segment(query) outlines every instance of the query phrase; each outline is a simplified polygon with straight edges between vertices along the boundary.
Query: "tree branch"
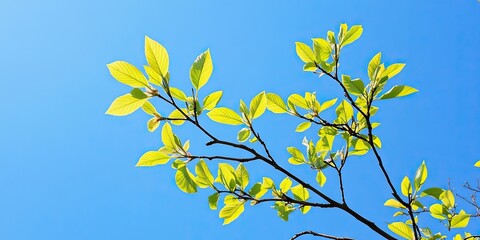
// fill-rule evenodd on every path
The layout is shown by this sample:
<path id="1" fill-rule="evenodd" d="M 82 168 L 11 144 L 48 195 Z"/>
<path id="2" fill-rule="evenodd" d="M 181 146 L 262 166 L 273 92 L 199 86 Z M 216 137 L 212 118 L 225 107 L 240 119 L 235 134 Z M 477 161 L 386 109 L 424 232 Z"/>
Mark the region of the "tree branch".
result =
<path id="1" fill-rule="evenodd" d="M 352 238 L 344 237 L 337 237 L 325 234 L 319 233 L 312 231 L 304 231 L 299 233 L 298 233 L 294 235 L 291 239 L 292 240 L 294 240 L 300 237 L 300 236 L 307 235 L 311 235 L 319 237 L 328 238 L 326 239 L 341 240 L 353 240 Z"/>

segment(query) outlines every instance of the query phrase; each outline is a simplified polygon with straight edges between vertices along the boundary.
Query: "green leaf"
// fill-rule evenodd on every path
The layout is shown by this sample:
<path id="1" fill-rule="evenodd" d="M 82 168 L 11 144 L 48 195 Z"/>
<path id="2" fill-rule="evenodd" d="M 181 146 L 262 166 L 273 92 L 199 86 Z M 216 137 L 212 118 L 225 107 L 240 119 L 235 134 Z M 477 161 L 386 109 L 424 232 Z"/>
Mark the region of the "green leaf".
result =
<path id="1" fill-rule="evenodd" d="M 327 60 L 329 58 L 332 51 L 332 49 L 330 45 L 325 39 L 321 38 L 316 38 L 311 40 L 313 40 L 313 42 L 315 59 L 317 63 L 323 62 Z M 316 66 L 314 64 L 315 68 L 316 70 Z"/>
<path id="2" fill-rule="evenodd" d="M 249 175 L 247 170 L 241 162 L 237 167 L 235 171 L 236 179 L 236 183 L 240 186 L 242 190 L 245 189 L 249 182 Z"/>
<path id="3" fill-rule="evenodd" d="M 452 217 L 450 224 L 450 227 L 453 228 L 462 228 L 467 227 L 468 223 L 469 223 L 470 215 L 465 213 L 465 211 L 461 209 L 460 213 Z"/>
<path id="4" fill-rule="evenodd" d="M 326 183 L 327 179 L 323 172 L 320 170 L 317 171 L 316 180 L 317 182 L 322 188 L 325 183 Z"/>
<path id="5" fill-rule="evenodd" d="M 320 112 L 325 110 L 329 108 L 335 104 L 337 100 L 337 98 L 335 98 L 330 100 L 329 100 L 325 102 L 322 104 L 321 105 Z"/>
<path id="6" fill-rule="evenodd" d="M 411 183 L 408 177 L 405 176 L 402 181 L 401 186 L 401 191 L 403 195 L 407 197 L 412 194 L 412 188 Z"/>
<path id="7" fill-rule="evenodd" d="M 165 146 L 172 149 L 176 149 L 177 148 L 177 144 L 171 127 L 169 123 L 165 123 L 163 127 L 162 128 L 162 134 L 161 132 L 162 137 L 162 141 Z"/>
<path id="8" fill-rule="evenodd" d="M 362 96 L 362 95 L 364 91 L 364 83 L 359 79 L 355 79 L 352 81 L 349 75 L 342 75 L 342 82 L 345 87 L 350 94 L 357 96 Z"/>
<path id="9" fill-rule="evenodd" d="M 139 87 L 148 87 L 148 84 L 147 80 L 140 70 L 133 65 L 127 62 L 123 61 L 116 61 L 107 65 L 111 75 L 118 81 L 134 88 Z"/>
<path id="10" fill-rule="evenodd" d="M 275 187 L 275 185 L 272 179 L 267 177 L 263 177 L 263 181 L 261 186 L 263 190 L 264 189 L 274 189 Z"/>
<path id="11" fill-rule="evenodd" d="M 160 74 L 155 71 L 152 67 L 145 65 L 144 66 L 145 72 L 146 72 L 148 77 L 149 77 L 148 81 L 153 84 L 164 87 L 163 86 L 163 80 Z"/>
<path id="12" fill-rule="evenodd" d="M 409 240 L 413 240 L 414 239 L 414 235 L 412 230 L 411 227 L 406 224 L 402 222 L 393 222 L 395 223 L 388 224 L 388 228 L 393 232 L 398 235 L 404 238 Z"/>
<path id="13" fill-rule="evenodd" d="M 150 166 L 154 166 L 162 164 L 166 164 L 170 159 L 170 158 L 171 157 L 164 153 L 156 151 L 148 151 L 140 157 L 140 158 L 136 165 L 137 167 L 141 166 L 145 166 L 149 167 Z"/>
<path id="14" fill-rule="evenodd" d="M 142 106 L 142 110 L 149 115 L 154 116 L 159 116 L 159 115 L 156 109 L 155 108 L 150 102 L 147 101 L 146 100 Z"/>
<path id="15" fill-rule="evenodd" d="M 428 173 L 424 160 L 417 170 L 415 175 L 414 182 L 415 190 L 418 191 L 425 181 L 427 177 Z"/>
<path id="16" fill-rule="evenodd" d="M 283 179 L 279 186 L 282 193 L 287 193 L 290 188 L 291 188 L 292 182 L 290 179 L 290 178 L 287 177 Z"/>
<path id="17" fill-rule="evenodd" d="M 392 207 L 397 208 L 405 208 L 405 206 L 398 201 L 394 199 L 391 199 L 387 200 L 384 204 L 384 206 Z"/>
<path id="18" fill-rule="evenodd" d="M 308 62 L 314 62 L 315 60 L 315 56 L 312 50 L 307 44 L 300 42 L 296 42 L 296 52 L 297 54 L 303 62 L 307 63 Z"/>
<path id="19" fill-rule="evenodd" d="M 455 206 L 455 199 L 453 194 L 452 191 L 448 190 L 446 190 L 441 194 L 440 194 L 439 198 L 445 206 L 449 209 Z"/>
<path id="20" fill-rule="evenodd" d="M 237 202 L 237 203 L 226 205 L 220 210 L 219 215 L 220 218 L 224 219 L 223 225 L 229 224 L 241 215 L 242 212 L 243 214 L 244 208 L 244 203 L 242 202 Z"/>
<path id="21" fill-rule="evenodd" d="M 219 163 L 218 174 L 217 182 L 221 182 L 225 187 L 231 191 L 234 191 L 236 187 L 236 179 L 235 172 L 234 168 L 230 165 L 226 163 Z"/>
<path id="22" fill-rule="evenodd" d="M 261 198 L 268 190 L 269 189 L 266 189 L 262 188 L 262 184 L 258 182 L 256 183 L 255 183 L 253 187 L 249 190 L 249 195 L 250 195 L 257 199 Z"/>
<path id="23" fill-rule="evenodd" d="M 406 64 L 400 63 L 396 63 L 387 67 L 385 70 L 382 74 L 382 80 L 385 76 L 389 79 L 390 79 L 402 71 L 405 65 Z"/>
<path id="24" fill-rule="evenodd" d="M 216 107 L 222 96 L 223 92 L 221 91 L 216 91 L 206 96 L 203 101 L 203 108 L 207 110 L 211 110 Z"/>
<path id="25" fill-rule="evenodd" d="M 274 113 L 285 113 L 287 112 L 287 108 L 285 103 L 280 96 L 274 93 L 268 93 L 266 94 L 267 102 L 267 109 Z"/>
<path id="26" fill-rule="evenodd" d="M 187 101 L 187 97 L 185 93 L 181 90 L 177 88 L 171 87 L 169 87 L 170 93 L 173 97 L 179 100 L 183 101 Z"/>
<path id="27" fill-rule="evenodd" d="M 294 105 L 302 108 L 308 110 L 309 108 L 304 98 L 298 94 L 291 94 L 287 100 L 290 106 L 292 104 Z"/>
<path id="28" fill-rule="evenodd" d="M 216 210 L 217 208 L 218 201 L 220 193 L 219 195 L 219 193 L 215 193 L 213 194 L 208 197 L 209 206 L 211 210 Z"/>
<path id="29" fill-rule="evenodd" d="M 129 93 L 116 98 L 106 112 L 106 114 L 117 116 L 124 116 L 132 113 L 138 109 L 138 108 L 142 107 L 147 100 L 147 98 L 140 99 L 133 96 Z"/>
<path id="30" fill-rule="evenodd" d="M 147 128 L 149 132 L 153 132 L 157 129 L 160 124 L 160 122 L 159 118 L 155 117 L 152 117 L 152 118 L 148 120 L 147 124 Z"/>
<path id="31" fill-rule="evenodd" d="M 237 140 L 240 142 L 244 142 L 250 137 L 251 133 L 250 129 L 246 128 L 242 128 L 238 133 L 237 136 Z"/>
<path id="32" fill-rule="evenodd" d="M 175 180 L 178 187 L 184 192 L 189 193 L 193 193 L 197 192 L 197 186 L 194 180 L 194 176 L 188 169 L 185 165 L 179 168 L 178 168 L 175 176 Z"/>
<path id="33" fill-rule="evenodd" d="M 169 58 L 168 54 L 166 50 L 162 45 L 148 37 L 149 36 L 145 36 L 145 53 L 146 59 L 148 63 L 154 71 L 164 78 L 166 77 L 168 71 L 169 63 Z"/>
<path id="34" fill-rule="evenodd" d="M 230 109 L 225 107 L 218 107 L 220 108 L 215 108 L 213 109 L 209 112 L 207 114 L 211 120 L 220 123 L 232 125 L 238 125 L 243 124 L 243 120 L 242 119 L 237 113 Z"/>
<path id="35" fill-rule="evenodd" d="M 252 119 L 258 118 L 260 116 L 264 113 L 267 106 L 267 99 L 265 95 L 265 92 L 261 92 L 252 99 L 250 103 L 250 115 Z"/>
<path id="36" fill-rule="evenodd" d="M 446 214 L 447 216 L 448 212 L 443 205 L 439 204 L 432 204 L 429 209 L 431 216 L 438 219 L 443 220 L 447 219 Z"/>
<path id="37" fill-rule="evenodd" d="M 362 35 L 363 31 L 363 29 L 361 25 L 354 25 L 348 30 L 343 39 L 341 45 L 344 46 L 345 46 L 355 41 Z"/>
<path id="38" fill-rule="evenodd" d="M 294 196 L 294 198 L 300 201 L 304 201 L 308 200 L 309 196 L 309 193 L 307 189 L 305 189 L 302 185 L 298 185 L 296 186 L 291 188 L 291 191 Z"/>
<path id="39" fill-rule="evenodd" d="M 135 98 L 140 99 L 144 99 L 149 97 L 141 90 L 137 88 L 135 88 L 131 90 L 130 94 Z"/>
<path id="40" fill-rule="evenodd" d="M 353 107 L 345 100 L 343 100 L 340 105 L 336 108 L 336 112 L 338 119 L 340 123 L 348 123 L 351 119 L 353 115 Z"/>
<path id="41" fill-rule="evenodd" d="M 198 56 L 191 67 L 190 72 L 190 77 L 193 87 L 198 90 L 207 83 L 213 71 L 213 65 L 209 49 L 207 49 L 207 50 Z"/>
<path id="42" fill-rule="evenodd" d="M 205 162 L 202 160 L 200 160 L 195 167 L 195 172 L 197 175 L 195 179 L 198 186 L 202 188 L 206 188 L 212 186 L 213 186 L 213 184 L 214 178 Z"/>
<path id="43" fill-rule="evenodd" d="M 185 108 L 181 108 L 181 110 L 176 109 L 171 112 L 168 117 L 168 118 L 173 119 L 185 119 L 185 116 L 180 112 L 183 111 L 185 113 L 187 113 L 188 110 Z M 184 120 L 171 120 L 171 123 L 175 125 L 181 125 L 186 121 Z"/>
<path id="44" fill-rule="evenodd" d="M 307 62 L 309 63 L 305 63 L 303 67 L 303 70 L 309 72 L 315 72 L 317 69 L 317 67 L 315 63 L 313 62 Z"/>
<path id="45" fill-rule="evenodd" d="M 288 159 L 288 162 L 294 165 L 297 165 L 306 163 L 305 158 L 302 152 L 296 148 L 294 147 L 289 147 L 288 146 L 287 151 L 293 156 Z"/>
<path id="46" fill-rule="evenodd" d="M 309 127 L 310 129 L 311 123 L 312 122 L 303 122 L 301 123 L 297 126 L 295 131 L 298 132 L 303 132 L 307 130 Z"/>
<path id="47" fill-rule="evenodd" d="M 409 86 L 401 86 L 395 85 L 397 86 L 392 87 L 389 91 L 382 95 L 379 99 L 388 99 L 393 98 L 406 96 L 416 92 L 418 92 L 418 90 Z"/>
<path id="48" fill-rule="evenodd" d="M 368 68 L 368 75 L 370 79 L 371 80 L 375 80 L 374 77 L 375 77 L 374 75 L 377 70 L 378 66 L 379 68 L 381 57 L 381 52 L 379 52 L 373 57 L 369 63 Z"/>
<path id="49" fill-rule="evenodd" d="M 425 190 L 419 195 L 422 197 L 426 196 L 430 196 L 436 198 L 436 199 L 440 199 L 440 195 L 444 192 L 444 190 L 440 188 L 430 188 Z"/>

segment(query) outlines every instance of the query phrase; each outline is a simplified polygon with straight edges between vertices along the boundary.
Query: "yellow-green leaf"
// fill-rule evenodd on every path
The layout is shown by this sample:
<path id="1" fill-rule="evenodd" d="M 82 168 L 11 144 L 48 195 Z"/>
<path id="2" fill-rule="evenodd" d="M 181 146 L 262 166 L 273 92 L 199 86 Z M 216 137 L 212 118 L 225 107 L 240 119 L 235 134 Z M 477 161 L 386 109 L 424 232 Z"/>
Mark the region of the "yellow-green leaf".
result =
<path id="1" fill-rule="evenodd" d="M 314 38 L 316 39 L 312 39 L 314 48 L 314 54 L 316 58 L 315 59 L 317 63 L 323 62 L 327 60 L 329 58 L 332 51 L 332 49 L 330 45 L 325 39 L 321 38 Z M 314 69 L 315 71 L 316 67 L 315 64 L 313 64 Z"/>
<path id="2" fill-rule="evenodd" d="M 148 151 L 140 157 L 140 158 L 136 165 L 137 167 L 140 166 L 153 166 L 161 164 L 165 164 L 170 160 L 170 156 L 167 155 L 167 154 L 157 151 Z"/>
<path id="3" fill-rule="evenodd" d="M 344 46 L 345 46 L 353 42 L 359 38 L 362 34 L 363 33 L 363 29 L 361 25 L 354 25 L 347 31 L 342 41 L 341 45 Z"/>
<path id="4" fill-rule="evenodd" d="M 462 209 L 457 215 L 453 216 L 450 223 L 450 227 L 453 228 L 462 228 L 467 227 L 468 223 L 469 223 L 470 215 L 465 213 L 464 209 L 463 211 Z"/>
<path id="5" fill-rule="evenodd" d="M 219 108 L 215 108 L 213 109 L 209 112 L 207 114 L 211 120 L 220 123 L 234 125 L 238 125 L 243 124 L 243 120 L 242 119 L 237 113 L 230 109 L 225 107 L 221 107 Z"/>
<path id="6" fill-rule="evenodd" d="M 217 208 L 218 199 L 220 194 L 219 193 L 215 193 L 211 195 L 208 198 L 209 206 L 211 210 L 216 210 Z"/>
<path id="7" fill-rule="evenodd" d="M 409 95 L 413 93 L 418 92 L 418 90 L 409 86 L 401 86 L 397 85 L 393 87 L 389 90 L 389 91 L 382 95 L 379 99 L 387 99 L 405 96 Z"/>
<path id="8" fill-rule="evenodd" d="M 378 66 L 379 68 L 381 57 L 381 52 L 379 52 L 373 57 L 369 63 L 368 68 L 368 75 L 370 79 L 371 80 L 375 80 L 374 77 L 375 77 L 374 75 L 377 70 Z"/>
<path id="9" fill-rule="evenodd" d="M 402 71 L 405 65 L 406 64 L 400 63 L 396 63 L 389 66 L 384 70 L 382 74 L 382 78 L 386 77 L 385 76 L 389 78 L 387 79 L 390 79 Z"/>
<path id="10" fill-rule="evenodd" d="M 236 169 L 235 171 L 236 179 L 237 184 L 241 187 L 242 190 L 245 189 L 249 182 L 249 175 L 247 170 L 243 164 L 241 162 Z"/>
<path id="11" fill-rule="evenodd" d="M 242 212 L 243 214 L 244 208 L 244 203 L 242 202 L 237 202 L 237 203 L 226 205 L 220 210 L 219 215 L 220 218 L 224 219 L 223 225 L 229 224 L 241 215 Z"/>
<path id="12" fill-rule="evenodd" d="M 207 49 L 207 50 L 198 56 L 191 67 L 190 72 L 190 78 L 193 86 L 198 90 L 207 83 L 213 71 L 213 65 L 209 49 Z"/>
<path id="13" fill-rule="evenodd" d="M 142 106 L 142 110 L 149 115 L 153 116 L 157 116 L 159 115 L 156 110 L 155 107 L 149 102 L 147 101 L 146 100 Z"/>
<path id="14" fill-rule="evenodd" d="M 307 63 L 308 62 L 315 62 L 315 56 L 312 50 L 307 44 L 300 42 L 296 42 L 296 52 L 297 54 L 303 62 Z"/>
<path id="15" fill-rule="evenodd" d="M 449 209 L 453 207 L 454 207 L 455 203 L 455 199 L 453 194 L 452 191 L 448 190 L 446 190 L 441 194 L 440 194 L 439 198 L 445 206 Z"/>
<path id="16" fill-rule="evenodd" d="M 414 180 L 415 189 L 418 191 L 423 184 L 426 180 L 428 173 L 424 160 L 418 169 L 417 168 L 416 174 Z"/>
<path id="17" fill-rule="evenodd" d="M 335 98 L 330 100 L 329 100 L 325 102 L 322 104 L 321 105 L 320 112 L 325 110 L 329 108 L 335 104 L 337 100 L 337 98 Z"/>
<path id="18" fill-rule="evenodd" d="M 440 204 L 434 204 L 430 206 L 429 210 L 432 217 L 442 220 L 446 219 L 448 218 L 444 215 L 447 215 L 448 213 L 444 206 Z"/>
<path id="19" fill-rule="evenodd" d="M 402 222 L 393 222 L 395 223 L 388 224 L 388 228 L 393 232 L 398 235 L 404 238 L 409 240 L 413 240 L 414 239 L 414 235 L 412 230 L 411 227 L 406 224 Z"/>
<path id="20" fill-rule="evenodd" d="M 286 105 L 285 103 L 280 96 L 274 93 L 268 93 L 266 94 L 267 102 L 267 109 L 274 113 L 286 113 L 287 111 Z"/>
<path id="21" fill-rule="evenodd" d="M 193 193 L 197 192 L 197 186 L 194 180 L 194 176 L 188 169 L 185 165 L 179 168 L 178 168 L 175 176 L 175 180 L 178 187 L 184 192 L 189 193 Z"/>
<path id="22" fill-rule="evenodd" d="M 384 204 L 384 206 L 392 207 L 397 208 L 405 208 L 405 206 L 404 206 L 398 201 L 394 199 L 391 199 L 387 200 Z"/>
<path id="23" fill-rule="evenodd" d="M 252 119 L 253 119 L 257 118 L 263 114 L 267 106 L 267 99 L 265 95 L 265 92 L 261 92 L 252 99 L 250 103 L 250 114 Z"/>
<path id="24" fill-rule="evenodd" d="M 342 123 L 348 123 L 351 119 L 353 115 L 353 107 L 345 100 L 343 100 L 340 105 L 336 108 L 336 112 L 338 119 L 339 122 Z"/>
<path id="25" fill-rule="evenodd" d="M 407 197 L 412 194 L 412 188 L 411 183 L 408 177 L 405 176 L 402 181 L 401 186 L 401 191 L 403 195 Z"/>
<path id="26" fill-rule="evenodd" d="M 123 61 L 116 61 L 107 65 L 111 75 L 120 82 L 132 87 L 148 87 L 148 83 L 147 80 L 140 70 L 133 65 L 127 62 Z"/>
<path id="27" fill-rule="evenodd" d="M 145 65 L 144 64 L 145 73 L 146 71 L 148 78 L 149 76 L 149 82 L 156 85 L 161 86 L 163 86 L 162 82 L 163 82 L 161 75 L 155 71 L 152 67 Z"/>
<path id="28" fill-rule="evenodd" d="M 295 131 L 298 132 L 303 132 L 307 130 L 309 127 L 310 129 L 311 123 L 312 122 L 303 122 L 301 123 L 297 126 Z"/>
<path id="29" fill-rule="evenodd" d="M 198 186 L 202 188 L 204 188 L 209 187 L 213 185 L 214 178 L 205 162 L 202 160 L 200 160 L 195 167 L 195 172 L 197 175 L 195 179 Z"/>
<path id="30" fill-rule="evenodd" d="M 179 100 L 183 101 L 187 101 L 187 97 L 185 93 L 179 89 L 178 88 L 170 87 L 169 86 L 170 93 L 173 97 Z"/>
<path id="31" fill-rule="evenodd" d="M 109 108 L 106 112 L 106 114 L 117 116 L 124 116 L 129 114 L 135 111 L 139 108 L 144 105 L 148 98 L 140 99 L 133 96 L 129 93 L 121 96 L 115 99 Z"/>
<path id="32" fill-rule="evenodd" d="M 164 78 L 165 78 L 168 71 L 169 63 L 169 57 L 167 52 L 165 48 L 160 44 L 147 36 L 145 36 L 145 53 L 146 59 L 148 63 L 152 68 L 154 70 Z"/>
<path id="33" fill-rule="evenodd" d="M 287 100 L 287 102 L 290 104 L 288 105 L 292 104 L 294 105 L 302 108 L 308 110 L 309 108 L 304 98 L 298 94 L 291 94 Z"/>
<path id="34" fill-rule="evenodd" d="M 288 159 L 288 162 L 294 165 L 304 164 L 305 162 L 305 158 L 304 156 L 297 148 L 293 147 L 289 147 L 288 146 L 287 151 L 293 156 Z"/>
<path id="35" fill-rule="evenodd" d="M 168 117 L 168 118 L 173 119 L 185 119 L 185 117 L 180 111 L 180 110 L 176 109 L 170 113 Z M 181 125 L 186 121 L 184 120 L 171 120 L 171 123 L 175 125 Z M 184 111 L 182 112 L 187 113 L 187 109 L 185 108 L 181 108 L 181 111 Z"/>
<path id="36" fill-rule="evenodd" d="M 326 183 L 327 179 L 323 172 L 320 170 L 317 171 L 316 180 L 317 182 L 322 188 L 325 183 Z"/>
<path id="37" fill-rule="evenodd" d="M 149 132 L 151 132 L 155 131 L 158 127 L 160 123 L 160 120 L 156 117 L 152 117 L 152 118 L 148 120 L 147 124 L 147 128 Z"/>
<path id="38" fill-rule="evenodd" d="M 298 185 L 296 186 L 291 188 L 291 191 L 294 196 L 294 198 L 300 201 L 304 201 L 308 200 L 309 196 L 309 193 L 307 189 L 305 189 L 302 185 Z"/>
<path id="39" fill-rule="evenodd" d="M 161 136 L 162 134 L 162 141 L 165 146 L 170 148 L 172 149 L 176 149 L 177 147 L 177 146 L 172 129 L 169 123 L 165 123 L 162 129 Z"/>
<path id="40" fill-rule="evenodd" d="M 203 108 L 207 110 L 211 110 L 216 107 L 222 96 L 223 92 L 221 91 L 216 91 L 206 96 L 203 101 Z"/>
<path id="41" fill-rule="evenodd" d="M 291 188 L 292 182 L 290 179 L 291 178 L 285 177 L 287 178 L 283 179 L 279 186 L 282 193 L 287 193 L 290 188 Z"/>
<path id="42" fill-rule="evenodd" d="M 480 160 L 478 161 L 473 165 L 476 167 L 480 167 Z"/>
<path id="43" fill-rule="evenodd" d="M 216 182 L 220 182 L 228 189 L 232 191 L 234 191 L 236 186 L 236 180 L 235 171 L 232 166 L 226 163 L 219 163 L 218 174 L 218 178 L 217 176 Z"/>

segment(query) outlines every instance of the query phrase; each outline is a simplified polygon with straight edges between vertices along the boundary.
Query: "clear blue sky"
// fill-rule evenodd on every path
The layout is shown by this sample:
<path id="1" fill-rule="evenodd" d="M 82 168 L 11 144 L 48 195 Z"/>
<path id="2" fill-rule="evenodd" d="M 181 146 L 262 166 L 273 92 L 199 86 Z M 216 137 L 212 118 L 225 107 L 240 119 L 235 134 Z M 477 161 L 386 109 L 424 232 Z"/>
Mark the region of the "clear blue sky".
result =
<path id="1" fill-rule="evenodd" d="M 363 24 L 364 32 L 362 39 L 344 50 L 341 72 L 365 78 L 368 60 L 380 50 L 386 63 L 403 62 L 407 64 L 404 72 L 392 81 L 416 87 L 421 92 L 408 97 L 383 103 L 376 119 L 383 124 L 377 129 L 384 146 L 380 151 L 397 187 L 405 174 L 412 175 L 423 159 L 428 163 L 429 177 L 426 184 L 447 187 L 447 179 L 458 190 L 466 179 L 474 183 L 480 175 L 471 165 L 480 158 L 480 94 L 480 3 L 474 0 L 414 1 L 304 1 L 237 1 L 32 1 L 2 1 L 0 9 L 0 65 L 2 93 L 0 97 L 0 239 L 286 239 L 296 232 L 307 229 L 365 239 L 379 239 L 371 231 L 337 210 L 315 210 L 304 216 L 295 212 L 288 223 L 283 222 L 267 204 L 248 208 L 238 220 L 225 227 L 217 212 L 209 210 L 206 198 L 210 192 L 206 190 L 194 195 L 183 194 L 174 184 L 174 171 L 168 166 L 149 168 L 134 168 L 136 161 L 144 152 L 160 146 L 159 132 L 148 133 L 146 129 L 147 116 L 141 112 L 122 118 L 105 115 L 105 111 L 114 98 L 127 92 L 129 88 L 115 81 L 108 73 L 106 64 L 116 60 L 126 60 L 138 66 L 145 64 L 143 48 L 145 34 L 162 43 L 170 51 L 172 84 L 187 91 L 190 87 L 188 77 L 190 65 L 199 53 L 210 47 L 214 64 L 214 74 L 202 92 L 224 89 L 223 106 L 236 107 L 240 98 L 250 100 L 256 93 L 265 90 L 278 93 L 284 97 L 296 92 L 317 91 L 320 101 L 342 94 L 331 81 L 302 72 L 302 64 L 295 53 L 294 42 L 325 36 L 327 30 L 337 30 L 340 23 Z M 347 167 L 346 187 L 352 207 L 385 228 L 394 210 L 381 206 L 390 195 L 371 155 L 364 158 L 352 158 Z M 272 149 L 274 156 L 286 165 L 286 146 L 299 146 L 304 134 L 294 134 L 293 129 L 300 121 L 286 116 L 275 118 L 269 113 L 258 121 L 258 129 Z M 193 150 L 208 153 L 227 151 L 219 148 L 205 150 L 200 133 L 189 128 L 175 128 L 182 139 L 192 139 Z M 220 136 L 233 139 L 238 128 L 209 123 L 205 126 L 212 131 L 222 131 Z M 254 182 L 266 174 L 280 180 L 280 174 L 270 174 L 271 169 L 248 164 Z M 330 172 L 325 191 L 337 196 L 334 175 Z M 310 172 L 307 167 L 291 167 L 292 171 L 304 176 Z M 478 219 L 472 222 L 472 231 L 480 232 Z"/>

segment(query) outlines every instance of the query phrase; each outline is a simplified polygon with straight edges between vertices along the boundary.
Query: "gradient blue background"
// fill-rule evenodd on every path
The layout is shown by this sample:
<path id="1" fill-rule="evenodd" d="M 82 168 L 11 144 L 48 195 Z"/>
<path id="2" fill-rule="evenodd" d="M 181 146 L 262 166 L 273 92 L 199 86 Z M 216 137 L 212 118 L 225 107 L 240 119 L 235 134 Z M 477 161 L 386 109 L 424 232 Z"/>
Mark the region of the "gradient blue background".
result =
<path id="1" fill-rule="evenodd" d="M 376 119 L 382 123 L 377 132 L 384 144 L 381 153 L 397 187 L 404 175 L 412 176 L 423 159 L 428 163 L 429 175 L 426 185 L 447 187 L 449 178 L 452 187 L 459 191 L 464 180 L 475 182 L 480 172 L 471 165 L 479 159 L 480 127 L 480 27 L 480 5 L 476 0 L 414 1 L 241 1 L 33 1 L 17 0 L 0 2 L 0 79 L 2 88 L 0 100 L 0 239 L 287 239 L 297 232 L 306 229 L 364 239 L 380 239 L 377 235 L 348 216 L 335 210 L 314 210 L 305 216 L 295 212 L 288 223 L 283 222 L 267 204 L 247 208 L 244 214 L 232 224 L 223 227 L 217 212 L 209 210 L 206 198 L 211 191 L 204 190 L 194 195 L 183 194 L 174 184 L 174 172 L 168 165 L 152 168 L 134 168 L 136 161 L 144 152 L 161 146 L 159 132 L 149 133 L 146 129 L 147 116 L 141 112 L 121 118 L 103 114 L 114 98 L 127 92 L 129 88 L 115 81 L 108 73 L 106 64 L 116 60 L 126 60 L 138 66 L 144 65 L 144 35 L 148 35 L 163 44 L 169 51 L 172 85 L 189 92 L 188 70 L 195 57 L 209 47 L 214 61 L 214 74 L 202 93 L 223 89 L 224 95 L 221 105 L 237 108 L 239 98 L 249 100 L 261 90 L 276 92 L 285 97 L 294 92 L 317 91 L 321 101 L 342 95 L 331 81 L 302 72 L 302 63 L 295 54 L 294 41 L 308 42 L 311 37 L 324 37 L 328 30 L 337 30 L 340 23 L 363 24 L 363 38 L 343 51 L 341 72 L 366 79 L 367 62 L 377 51 L 382 51 L 385 63 L 404 62 L 408 67 L 391 83 L 412 85 L 421 91 L 417 94 L 401 99 L 382 102 Z M 385 228 L 394 211 L 382 206 L 389 193 L 372 155 L 362 158 L 352 158 L 345 170 L 347 196 L 352 207 Z M 286 167 L 286 146 L 299 146 L 304 134 L 292 133 L 299 121 L 290 117 L 267 114 L 255 124 L 275 155 Z M 192 139 L 192 151 L 207 153 L 227 153 L 229 149 L 215 148 L 206 150 L 203 144 L 205 138 L 191 127 L 173 129 L 184 139 Z M 225 127 L 205 121 L 206 127 L 223 138 L 234 139 L 238 127 Z M 278 180 L 283 177 L 260 164 L 248 164 L 254 182 L 266 174 Z M 328 172 L 329 179 L 324 191 L 338 197 L 334 172 Z M 305 176 L 312 172 L 305 167 L 288 167 L 295 173 Z M 471 222 L 471 232 L 480 232 L 480 225 L 477 219 Z M 434 230 L 445 230 L 433 220 Z M 160 105 L 157 109 L 164 114 L 170 111 Z"/>

